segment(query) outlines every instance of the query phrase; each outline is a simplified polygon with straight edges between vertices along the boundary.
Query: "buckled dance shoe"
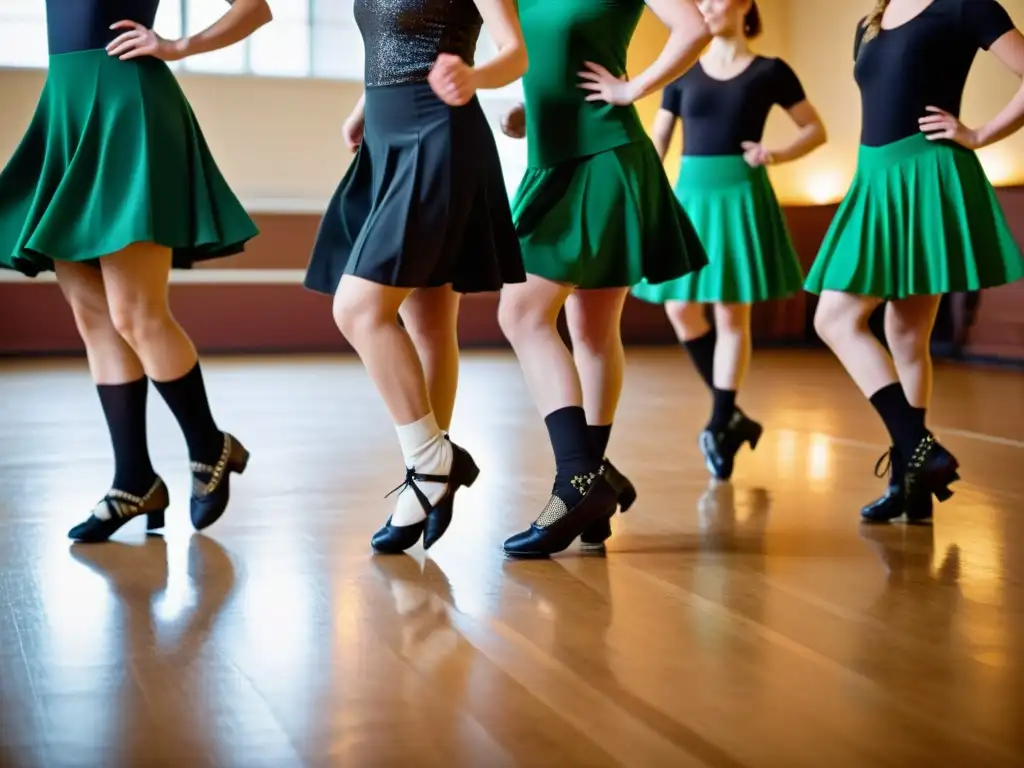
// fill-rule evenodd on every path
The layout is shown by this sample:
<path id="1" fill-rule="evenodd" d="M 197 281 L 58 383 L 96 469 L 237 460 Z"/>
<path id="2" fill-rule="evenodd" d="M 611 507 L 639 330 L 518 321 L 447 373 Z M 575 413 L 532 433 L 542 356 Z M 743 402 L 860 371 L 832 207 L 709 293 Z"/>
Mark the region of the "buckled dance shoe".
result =
<path id="1" fill-rule="evenodd" d="M 197 531 L 209 527 L 221 517 L 226 509 L 230 498 L 230 477 L 232 473 L 243 474 L 251 456 L 244 446 L 228 433 L 224 433 L 224 440 L 221 454 L 216 464 L 212 466 L 198 462 L 191 462 L 190 467 L 193 477 L 193 486 L 190 504 L 191 521 Z M 201 476 L 208 476 L 204 481 Z"/>
<path id="2" fill-rule="evenodd" d="M 734 458 L 744 443 L 749 444 L 751 451 L 755 449 L 763 432 L 763 426 L 739 411 L 735 411 L 727 426 L 722 430 L 705 429 L 700 436 L 699 443 L 708 470 L 716 479 L 725 481 L 730 479 L 734 469 Z"/>
<path id="3" fill-rule="evenodd" d="M 617 470 L 609 460 L 604 459 L 605 477 L 615 492 L 617 499 L 617 510 L 620 514 L 627 512 L 637 499 L 637 492 L 631 481 Z M 604 542 L 612 536 L 611 521 L 615 514 L 616 510 L 613 506 L 611 514 L 606 518 L 597 520 L 589 525 L 580 536 L 581 548 L 586 551 L 599 551 L 604 549 Z"/>
<path id="4" fill-rule="evenodd" d="M 452 442 L 453 460 L 448 475 L 421 474 L 413 468 L 407 468 L 405 481 L 386 496 L 409 489 L 413 492 L 423 509 L 426 516 L 424 520 L 408 526 L 394 526 L 390 516 L 385 525 L 375 533 L 371 540 L 371 546 L 375 551 L 385 554 L 399 554 L 414 546 L 422 536 L 425 549 L 430 549 L 446 532 L 452 520 L 455 494 L 460 488 L 472 486 L 479 474 L 479 469 L 469 452 Z M 425 482 L 448 483 L 445 495 L 433 506 L 417 485 L 416 481 Z"/>
<path id="5" fill-rule="evenodd" d="M 904 484 L 905 472 L 902 460 L 897 455 L 893 446 L 876 462 L 875 475 L 880 478 L 888 474 L 889 480 L 885 495 L 863 507 L 861 511 L 862 520 L 867 523 L 887 523 L 904 516 L 908 523 L 924 524 L 932 520 L 933 501 L 931 493 L 916 493 L 908 495 Z"/>
<path id="6" fill-rule="evenodd" d="M 552 494 L 545 508 L 529 529 L 509 538 L 504 544 L 504 551 L 509 556 L 523 558 L 535 558 L 546 557 L 565 550 L 593 523 L 607 520 L 613 515 L 618 504 L 618 494 L 607 478 L 607 466 L 605 462 L 596 472 L 574 476 L 570 482 L 583 498 L 571 508 L 559 496 Z"/>
<path id="7" fill-rule="evenodd" d="M 138 496 L 113 488 L 101 499 L 87 520 L 73 527 L 68 534 L 69 538 L 81 542 L 94 543 L 106 541 L 118 530 L 132 519 L 145 515 L 147 519 L 147 532 L 162 529 L 165 524 L 165 512 L 169 504 L 169 492 L 162 479 L 157 477 L 150 489 L 144 496 Z"/>

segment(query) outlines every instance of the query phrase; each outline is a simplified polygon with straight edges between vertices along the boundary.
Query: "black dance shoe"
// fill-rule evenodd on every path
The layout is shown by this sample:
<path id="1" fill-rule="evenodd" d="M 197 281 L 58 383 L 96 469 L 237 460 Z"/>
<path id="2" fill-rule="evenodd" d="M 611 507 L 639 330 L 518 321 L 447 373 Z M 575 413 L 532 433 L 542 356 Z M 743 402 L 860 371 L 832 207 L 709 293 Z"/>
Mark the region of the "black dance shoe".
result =
<path id="1" fill-rule="evenodd" d="M 88 519 L 72 528 L 68 534 L 69 538 L 81 542 L 95 543 L 105 541 L 130 520 L 143 515 L 147 515 L 147 532 L 163 528 L 165 524 L 165 511 L 169 504 L 169 492 L 162 479 L 157 477 L 149 491 L 141 497 L 116 489 L 111 489 L 98 504 Z M 96 516 L 96 512 L 105 508 L 107 514 L 105 518 Z"/>
<path id="2" fill-rule="evenodd" d="M 509 538 L 504 544 L 504 551 L 509 556 L 527 558 L 545 557 L 563 551 L 593 523 L 602 521 L 606 522 L 614 514 L 618 501 L 617 493 L 606 477 L 607 467 L 603 463 L 596 472 L 572 477 L 571 481 L 574 488 L 582 495 L 582 499 L 570 509 L 564 500 L 553 493 L 541 514 L 529 529 Z"/>
<path id="3" fill-rule="evenodd" d="M 735 456 L 744 443 L 748 443 L 752 451 L 756 447 L 763 432 L 763 426 L 737 410 L 723 430 L 705 429 L 700 436 L 700 447 L 705 459 L 706 468 L 718 480 L 729 480 L 733 472 Z"/>
<path id="4" fill-rule="evenodd" d="M 933 505 L 931 493 L 907 495 L 904 484 L 905 472 L 900 459 L 896 456 L 894 447 L 880 457 L 875 468 L 876 477 L 882 478 L 888 473 L 889 479 L 887 490 L 883 496 L 862 508 L 861 513 L 862 520 L 867 523 L 888 523 L 905 515 L 907 523 L 920 524 L 929 522 L 932 518 Z"/>
<path id="5" fill-rule="evenodd" d="M 479 470 L 471 455 L 464 449 L 452 442 L 453 460 L 448 475 L 434 475 L 418 473 L 414 468 L 407 468 L 405 481 L 388 494 L 400 493 L 408 489 L 414 493 L 427 516 L 424 520 L 408 526 L 394 526 L 390 516 L 385 525 L 375 533 L 371 540 L 371 546 L 375 551 L 386 554 L 400 554 L 416 544 L 422 534 L 425 550 L 434 545 L 447 530 L 452 519 L 455 494 L 462 487 L 470 487 L 477 479 Z M 444 496 L 433 506 L 415 481 L 445 483 L 447 487 Z"/>
<path id="6" fill-rule="evenodd" d="M 908 499 L 915 496 L 934 496 L 941 503 L 952 497 L 953 493 L 948 486 L 960 479 L 958 472 L 959 464 L 955 457 L 929 434 L 922 439 L 913 452 L 905 467 L 904 489 Z"/>
<path id="7" fill-rule="evenodd" d="M 605 458 L 605 478 L 612 487 L 616 494 L 618 511 L 623 514 L 635 503 L 637 496 L 636 489 L 628 478 L 621 473 Z M 598 550 L 603 549 L 605 541 L 612 535 L 611 520 L 616 511 L 614 507 L 609 517 L 597 520 L 589 525 L 580 536 L 581 548 L 585 550 Z"/>
<path id="8" fill-rule="evenodd" d="M 198 462 L 191 462 L 190 467 L 193 477 L 193 487 L 190 505 L 191 520 L 195 530 L 203 530 L 217 521 L 223 514 L 228 504 L 230 496 L 230 473 L 242 474 L 246 469 L 250 455 L 247 449 L 230 434 L 224 433 L 224 440 L 221 454 L 216 464 L 212 466 Z M 201 476 L 209 478 L 204 481 Z"/>

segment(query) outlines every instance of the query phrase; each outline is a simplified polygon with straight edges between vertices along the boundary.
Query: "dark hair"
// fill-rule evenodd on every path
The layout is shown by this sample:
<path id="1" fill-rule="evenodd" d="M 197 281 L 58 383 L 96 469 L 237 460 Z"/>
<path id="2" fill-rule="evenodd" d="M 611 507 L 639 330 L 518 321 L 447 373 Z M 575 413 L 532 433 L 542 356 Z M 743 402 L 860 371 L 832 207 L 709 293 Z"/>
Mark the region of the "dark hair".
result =
<path id="1" fill-rule="evenodd" d="M 752 0 L 750 8 L 744 17 L 743 26 L 743 32 L 746 38 L 751 39 L 756 37 L 762 33 L 762 24 L 761 17 L 756 0 Z"/>

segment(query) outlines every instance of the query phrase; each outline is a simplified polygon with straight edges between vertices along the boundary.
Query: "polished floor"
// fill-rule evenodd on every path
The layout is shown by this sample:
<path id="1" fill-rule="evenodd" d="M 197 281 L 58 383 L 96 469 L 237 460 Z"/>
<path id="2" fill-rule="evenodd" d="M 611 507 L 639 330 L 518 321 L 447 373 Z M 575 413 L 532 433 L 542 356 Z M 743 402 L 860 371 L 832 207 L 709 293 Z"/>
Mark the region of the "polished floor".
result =
<path id="1" fill-rule="evenodd" d="M 606 557 L 584 556 L 574 549 L 549 562 L 505 562 L 500 542 L 529 523 L 546 500 L 552 469 L 550 450 L 513 358 L 502 353 L 466 354 L 453 436 L 473 452 L 484 474 L 458 501 L 454 525 L 429 556 L 372 557 L 367 539 L 389 512 L 383 495 L 402 480 L 400 454 L 384 411 L 355 359 L 238 359 L 205 362 L 216 414 L 254 453 L 227 516 L 203 536 L 190 531 L 184 444 L 160 399 L 151 394 L 151 437 L 155 462 L 171 488 L 174 513 L 163 537 L 145 537 L 137 521 L 105 545 L 71 545 L 64 535 L 102 495 L 110 476 L 109 446 L 96 397 L 82 361 L 0 362 L 0 764 L 3 768 L 159 766 L 445 766 L 813 767 L 867 766 L 969 768 L 1024 764 L 1024 374 L 983 368 L 939 367 L 932 426 L 962 460 L 964 480 L 930 527 L 860 527 L 857 508 L 883 489 L 871 471 L 886 442 L 883 428 L 836 364 L 824 353 L 760 353 L 739 404 L 768 427 L 758 451 L 743 453 L 732 484 L 710 486 L 695 443 L 710 400 L 681 353 L 634 351 L 610 455 L 640 488 L 639 503 L 617 523 Z"/>

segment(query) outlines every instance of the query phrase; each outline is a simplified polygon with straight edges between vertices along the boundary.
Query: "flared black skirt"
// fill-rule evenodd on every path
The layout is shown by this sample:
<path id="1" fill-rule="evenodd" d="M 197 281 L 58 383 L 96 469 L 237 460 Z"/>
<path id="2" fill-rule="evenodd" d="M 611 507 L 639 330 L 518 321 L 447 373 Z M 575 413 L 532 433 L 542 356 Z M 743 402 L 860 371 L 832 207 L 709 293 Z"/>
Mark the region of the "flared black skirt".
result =
<path id="1" fill-rule="evenodd" d="M 426 82 L 366 89 L 364 139 L 322 218 L 304 283 L 308 289 L 334 295 L 344 273 L 388 286 L 408 288 L 436 287 L 449 284 L 460 294 L 499 290 L 504 284 L 526 281 L 520 246 L 512 221 L 509 200 L 492 132 L 476 98 L 462 107 L 451 108 L 436 97 Z"/>

